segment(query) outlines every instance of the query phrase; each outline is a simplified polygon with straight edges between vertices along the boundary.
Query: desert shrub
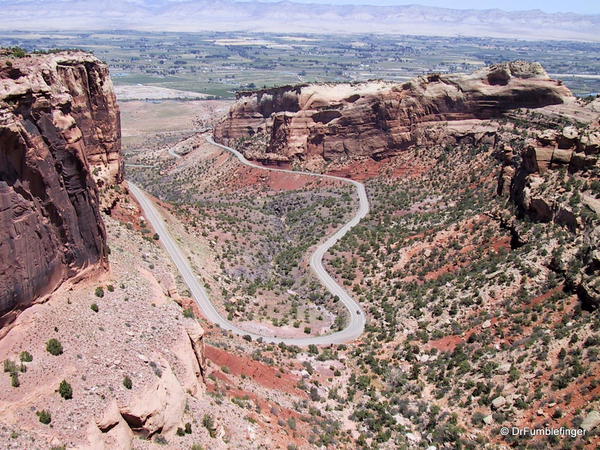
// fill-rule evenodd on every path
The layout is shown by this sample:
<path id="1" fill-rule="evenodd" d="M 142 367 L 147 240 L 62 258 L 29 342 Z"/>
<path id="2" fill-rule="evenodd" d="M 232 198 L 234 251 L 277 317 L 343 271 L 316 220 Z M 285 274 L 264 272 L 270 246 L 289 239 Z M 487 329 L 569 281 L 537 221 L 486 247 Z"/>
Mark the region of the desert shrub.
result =
<path id="1" fill-rule="evenodd" d="M 32 362 L 33 360 L 33 356 L 27 351 L 22 351 L 20 355 L 20 361 L 23 362 Z"/>
<path id="2" fill-rule="evenodd" d="M 320 401 L 321 398 L 316 387 L 315 388 L 314 386 L 310 388 L 310 397 L 312 401 Z"/>
<path id="3" fill-rule="evenodd" d="M 99 307 L 98 306 L 96 303 L 93 303 L 90 307 L 92 311 L 93 311 L 97 313 L 99 311 Z"/>
<path id="4" fill-rule="evenodd" d="M 61 343 L 57 339 L 53 338 L 48 341 L 47 342 L 46 346 L 46 350 L 51 354 L 55 356 L 61 355 L 63 352 L 63 348 Z"/>
<path id="5" fill-rule="evenodd" d="M 62 398 L 67 400 L 72 399 L 73 395 L 73 391 L 71 385 L 65 380 L 64 380 L 60 383 L 58 391 Z"/>
<path id="6" fill-rule="evenodd" d="M 155 442 L 160 445 L 168 445 L 168 441 L 166 439 L 162 434 L 158 434 L 155 438 Z"/>
<path id="7" fill-rule="evenodd" d="M 7 359 L 5 360 L 4 361 L 4 372 L 13 373 L 17 372 L 17 368 L 15 363 L 12 361 Z"/>
<path id="8" fill-rule="evenodd" d="M 100 298 L 104 297 L 104 289 L 100 286 L 95 289 L 95 295 Z"/>
<path id="9" fill-rule="evenodd" d="M 203 426 L 207 429 L 211 438 L 215 438 L 216 436 L 216 430 L 213 417 L 209 414 L 205 414 L 203 417 L 202 422 Z"/>
<path id="10" fill-rule="evenodd" d="M 50 424 L 51 422 L 51 413 L 46 410 L 41 410 L 36 413 L 38 417 L 40 422 L 46 425 Z"/>
<path id="11" fill-rule="evenodd" d="M 16 46 L 14 47 L 8 48 L 8 55 L 11 56 L 18 58 L 22 58 L 28 56 L 28 54 L 26 50 L 20 47 Z"/>
<path id="12" fill-rule="evenodd" d="M 130 377 L 129 376 L 125 376 L 123 380 L 123 386 L 127 389 L 132 389 L 132 381 Z"/>
<path id="13" fill-rule="evenodd" d="M 150 361 L 149 365 L 153 370 L 156 376 L 160 378 L 161 376 L 162 378 L 162 371 L 160 367 L 158 366 L 156 362 L 152 361 Z"/>
<path id="14" fill-rule="evenodd" d="M 296 420 L 294 417 L 290 417 L 287 422 L 290 429 L 295 430 L 296 430 L 297 425 Z"/>

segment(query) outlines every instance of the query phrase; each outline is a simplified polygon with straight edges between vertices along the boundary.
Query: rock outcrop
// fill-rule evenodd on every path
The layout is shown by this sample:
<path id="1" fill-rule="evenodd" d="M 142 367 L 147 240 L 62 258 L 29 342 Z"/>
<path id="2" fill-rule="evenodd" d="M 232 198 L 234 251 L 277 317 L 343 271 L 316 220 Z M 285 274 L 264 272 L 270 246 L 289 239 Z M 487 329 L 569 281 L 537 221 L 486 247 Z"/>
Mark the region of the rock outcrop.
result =
<path id="1" fill-rule="evenodd" d="M 89 268 L 107 266 L 107 252 L 104 226 L 100 215 L 98 186 L 122 181 L 123 167 L 120 152 L 120 118 L 107 66 L 91 55 L 81 52 L 64 52 L 45 55 L 32 55 L 19 58 L 0 52 L 0 326 L 10 321 L 24 308 L 51 292 L 64 281 L 77 276 Z"/>
<path id="2" fill-rule="evenodd" d="M 509 198 L 516 207 L 517 217 L 543 223 L 554 223 L 567 229 L 572 233 L 574 243 L 578 241 L 582 248 L 575 254 L 558 250 L 550 267 L 567 278 L 567 287 L 578 295 L 584 308 L 594 311 L 600 307 L 600 214 L 599 182 L 600 170 L 600 115 L 595 120 L 585 125 L 580 123 L 578 127 L 570 125 L 559 129 L 548 128 L 537 132 L 534 138 L 525 139 L 522 151 L 518 152 L 508 145 L 503 144 L 503 152 L 498 152 L 503 163 L 498 180 L 498 193 Z"/>
<path id="3" fill-rule="evenodd" d="M 214 137 L 219 142 L 236 146 L 250 158 L 267 162 L 293 162 L 299 160 L 337 161 L 349 157 L 368 157 L 379 159 L 393 155 L 412 146 L 446 142 L 455 143 L 494 144 L 494 131 L 488 129 L 452 130 L 452 124 L 497 117 L 512 109 L 541 107 L 573 100 L 571 92 L 559 81 L 551 80 L 540 64 L 516 61 L 484 68 L 470 75 L 444 75 L 436 74 L 420 77 L 402 84 L 375 82 L 351 84 L 323 84 L 291 86 L 240 93 L 239 98 L 226 117 L 214 130 Z"/>
<path id="4" fill-rule="evenodd" d="M 159 434 L 169 436 L 173 435 L 181 427 L 187 400 L 187 393 L 199 399 L 206 391 L 203 377 L 206 364 L 204 359 L 203 330 L 196 320 L 187 320 L 177 345 L 170 350 L 175 357 L 173 362 L 178 369 L 176 374 L 171 364 L 159 353 L 149 365 L 153 368 L 156 379 L 134 394 L 127 404 L 120 407 L 116 400 L 111 401 L 100 418 L 90 422 L 87 429 L 88 448 L 108 448 L 130 449 L 134 436 L 150 439 Z"/>
<path id="5" fill-rule="evenodd" d="M 131 444 L 134 438 L 134 434 L 129 425 L 122 416 L 117 404 L 116 400 L 112 400 L 104 412 L 101 418 L 89 424 L 87 430 L 89 445 L 82 448 L 87 449 L 94 450 L 103 449 L 107 449 L 129 450 L 132 446 Z"/>
<path id="6" fill-rule="evenodd" d="M 565 188 L 555 188 L 564 184 L 563 178 L 566 173 L 575 174 L 584 178 L 595 177 L 595 172 L 599 171 L 600 143 L 600 135 L 594 124 L 580 130 L 572 126 L 565 127 L 561 130 L 546 129 L 538 133 L 536 138 L 528 140 L 524 150 L 518 154 L 505 145 L 503 159 L 505 163 L 500 174 L 499 193 L 508 195 L 518 207 L 522 213 L 537 221 L 546 222 L 552 221 L 573 231 L 583 226 L 580 219 L 579 223 L 573 211 L 579 204 L 565 201 Z M 600 201 L 592 196 L 584 194 L 582 200 L 583 205 L 596 215 L 600 212 Z"/>
<path id="7" fill-rule="evenodd" d="M 134 432 L 146 438 L 152 437 L 155 433 L 163 433 L 168 434 L 174 431 L 181 423 L 185 407 L 186 394 L 182 386 L 167 362 L 161 361 L 159 369 L 159 378 L 128 405 L 120 410 L 120 414 Z"/>

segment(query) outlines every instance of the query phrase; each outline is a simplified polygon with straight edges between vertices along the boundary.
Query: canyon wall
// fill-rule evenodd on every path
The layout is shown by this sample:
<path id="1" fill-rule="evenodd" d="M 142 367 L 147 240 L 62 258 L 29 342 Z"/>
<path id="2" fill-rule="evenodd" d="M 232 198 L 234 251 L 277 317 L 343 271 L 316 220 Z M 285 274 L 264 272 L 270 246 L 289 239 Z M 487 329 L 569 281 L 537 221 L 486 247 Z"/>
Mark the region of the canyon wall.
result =
<path id="1" fill-rule="evenodd" d="M 559 81 L 551 80 L 540 64 L 516 61 L 484 68 L 470 75 L 428 75 L 400 84 L 377 81 L 352 84 L 320 84 L 291 86 L 240 93 L 238 100 L 224 119 L 214 130 L 214 136 L 217 141 L 237 147 L 250 158 L 266 162 L 290 162 L 311 160 L 322 163 L 358 157 L 384 158 L 415 145 L 424 145 L 447 138 L 447 132 L 440 136 L 439 125 L 459 125 L 474 119 L 480 120 L 494 118 L 512 109 L 560 104 L 574 99 L 570 91 Z M 454 133 L 455 137 L 493 143 L 493 134 L 484 128 L 470 133 Z"/>
<path id="2" fill-rule="evenodd" d="M 81 52 L 65 52 L 46 55 L 32 55 L 18 58 L 5 51 L 0 53 L 0 326 L 12 320 L 20 311 L 51 292 L 64 281 L 77 276 L 88 268 L 107 266 L 107 250 L 105 230 L 100 214 L 98 186 L 121 182 L 123 177 L 123 166 L 120 154 L 120 117 L 107 66 L 91 55 Z"/>
<path id="3" fill-rule="evenodd" d="M 523 149 L 517 152 L 510 144 L 502 142 L 502 149 L 497 153 L 502 163 L 498 179 L 498 194 L 508 197 L 516 207 L 519 219 L 525 217 L 537 223 L 554 223 L 569 230 L 572 241 L 579 243 L 580 249 L 575 257 L 575 265 L 569 258 L 574 257 L 563 251 L 555 251 L 550 265 L 552 270 L 567 278 L 567 287 L 578 294 L 585 308 L 592 310 L 600 309 L 600 227 L 597 222 L 600 217 L 599 181 L 600 167 L 600 114 L 596 114 L 596 118 L 587 125 L 567 126 L 561 130 L 549 129 L 535 131 L 527 140 Z M 530 233 L 525 233 L 519 238 L 523 243 L 536 241 Z"/>

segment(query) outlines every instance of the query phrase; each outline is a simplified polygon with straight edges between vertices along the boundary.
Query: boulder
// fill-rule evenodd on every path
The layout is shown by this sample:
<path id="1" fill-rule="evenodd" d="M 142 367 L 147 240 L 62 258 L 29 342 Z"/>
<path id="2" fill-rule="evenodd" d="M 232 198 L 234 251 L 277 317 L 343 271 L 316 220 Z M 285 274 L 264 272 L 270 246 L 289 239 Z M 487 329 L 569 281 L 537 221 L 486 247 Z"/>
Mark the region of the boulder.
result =
<path id="1" fill-rule="evenodd" d="M 589 413 L 584 419 L 581 424 L 580 428 L 589 432 L 596 428 L 600 423 L 600 412 L 599 412 L 595 410 Z"/>
<path id="2" fill-rule="evenodd" d="M 561 133 L 558 137 L 558 147 L 562 149 L 574 148 L 577 144 L 579 136 L 579 133 L 576 127 L 572 126 L 564 127 Z"/>
<path id="3" fill-rule="evenodd" d="M 495 409 L 499 409 L 504 406 L 507 402 L 506 398 L 504 396 L 500 396 L 495 398 L 492 400 L 492 408 Z"/>
<path id="4" fill-rule="evenodd" d="M 554 149 L 547 147 L 535 147 L 529 146 L 523 153 L 523 166 L 529 173 L 543 173 L 547 171 L 550 166 Z"/>
<path id="5" fill-rule="evenodd" d="M 182 336 L 177 341 L 172 350 L 175 355 L 178 359 L 181 367 L 180 374 L 181 383 L 185 391 L 198 398 L 204 391 L 203 377 L 205 372 L 202 336 L 203 332 L 202 328 L 198 325 L 199 331 L 194 327 L 192 331 L 186 331 L 191 327 L 186 323 L 186 329 L 182 331 Z M 197 323 L 194 319 L 189 319 L 185 322 L 191 322 Z"/>
<path id="6" fill-rule="evenodd" d="M 511 363 L 503 363 L 498 367 L 497 372 L 500 374 L 506 374 L 509 372 L 510 372 L 511 367 Z"/>
<path id="7" fill-rule="evenodd" d="M 600 217 L 600 199 L 598 199 L 592 196 L 587 194 L 583 194 L 582 197 L 582 203 L 588 208 L 592 211 L 598 216 Z"/>
<path id="8" fill-rule="evenodd" d="M 565 227 L 571 231 L 575 232 L 578 226 L 577 222 L 577 218 L 575 214 L 570 210 L 560 207 L 556 213 L 554 218 L 554 222 Z"/>
<path id="9" fill-rule="evenodd" d="M 405 435 L 408 440 L 414 443 L 418 443 L 421 442 L 421 435 L 418 433 L 414 433 L 410 432 Z"/>
<path id="10" fill-rule="evenodd" d="M 529 202 L 529 209 L 534 218 L 540 221 L 544 222 L 548 222 L 552 220 L 553 216 L 551 207 L 546 199 L 539 197 L 531 198 Z"/>
<path id="11" fill-rule="evenodd" d="M 101 418 L 95 421 L 90 422 L 87 429 L 87 436 L 89 445 L 83 446 L 82 449 L 99 450 L 109 450 L 113 449 L 120 450 L 128 450 L 132 448 L 132 443 L 134 436 L 132 431 L 121 415 L 116 400 L 112 400 L 104 412 Z"/>
<path id="12" fill-rule="evenodd" d="M 600 309 L 600 276 L 597 272 L 590 275 L 584 275 L 581 281 L 577 287 L 577 293 L 581 301 L 584 308 L 590 310 L 596 310 Z"/>
<path id="13" fill-rule="evenodd" d="M 537 139 L 539 143 L 543 146 L 551 146 L 555 144 L 557 140 L 558 136 L 558 132 L 556 130 L 550 129 L 545 129 L 547 130 L 540 131 L 537 136 Z"/>
<path id="14" fill-rule="evenodd" d="M 169 435 L 173 433 L 181 423 L 183 417 L 186 401 L 186 394 L 181 384 L 174 374 L 169 364 L 165 361 L 160 361 L 162 374 L 157 380 L 153 382 L 135 397 L 124 407 L 120 408 L 120 414 L 134 432 L 145 438 L 149 438 L 158 433 Z"/>
<path id="15" fill-rule="evenodd" d="M 589 155 L 596 154 L 600 153 L 600 131 L 589 131 L 580 137 L 579 144 L 579 148 L 587 154 Z"/>
<path id="16" fill-rule="evenodd" d="M 185 322 L 185 328 L 197 361 L 202 376 L 203 378 L 206 371 L 206 365 L 204 343 L 204 338 L 203 340 L 204 333 L 203 329 L 196 320 L 190 320 Z"/>
<path id="17" fill-rule="evenodd" d="M 570 163 L 572 156 L 574 152 L 573 150 L 568 150 L 556 149 L 552 154 L 551 160 L 553 165 L 567 165 Z"/>

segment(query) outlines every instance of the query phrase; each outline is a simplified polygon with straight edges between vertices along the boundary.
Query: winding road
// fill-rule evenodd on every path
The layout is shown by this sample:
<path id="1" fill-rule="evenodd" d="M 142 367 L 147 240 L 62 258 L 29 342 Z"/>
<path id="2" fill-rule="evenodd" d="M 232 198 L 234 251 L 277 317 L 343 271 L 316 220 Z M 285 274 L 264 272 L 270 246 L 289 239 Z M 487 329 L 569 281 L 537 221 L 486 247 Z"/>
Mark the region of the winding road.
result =
<path id="1" fill-rule="evenodd" d="M 192 295 L 208 320 L 227 330 L 239 335 L 248 335 L 255 339 L 262 338 L 263 342 L 278 343 L 289 345 L 307 346 L 311 344 L 320 345 L 338 344 L 350 342 L 360 336 L 363 332 L 366 321 L 364 312 L 360 305 L 349 295 L 347 291 L 334 280 L 325 269 L 322 262 L 324 254 L 333 246 L 352 228 L 360 222 L 369 212 L 369 204 L 365 188 L 362 183 L 346 178 L 307 172 L 264 167 L 249 161 L 237 150 L 217 143 L 210 137 L 206 137 L 208 142 L 234 154 L 241 163 L 254 168 L 265 170 L 339 180 L 353 185 L 357 190 L 359 201 L 359 207 L 354 217 L 323 243 L 318 246 L 310 258 L 310 266 L 325 288 L 333 295 L 338 297 L 349 311 L 349 319 L 344 329 L 327 335 L 298 338 L 282 338 L 261 335 L 247 331 L 230 322 L 219 313 L 211 301 L 203 284 L 194 273 L 186 257 L 168 231 L 161 215 L 147 195 L 135 183 L 129 182 L 130 190 L 140 204 L 145 216 L 160 237 L 160 241 L 174 262 L 189 288 Z M 173 156 L 180 158 L 178 154 L 169 152 Z"/>

